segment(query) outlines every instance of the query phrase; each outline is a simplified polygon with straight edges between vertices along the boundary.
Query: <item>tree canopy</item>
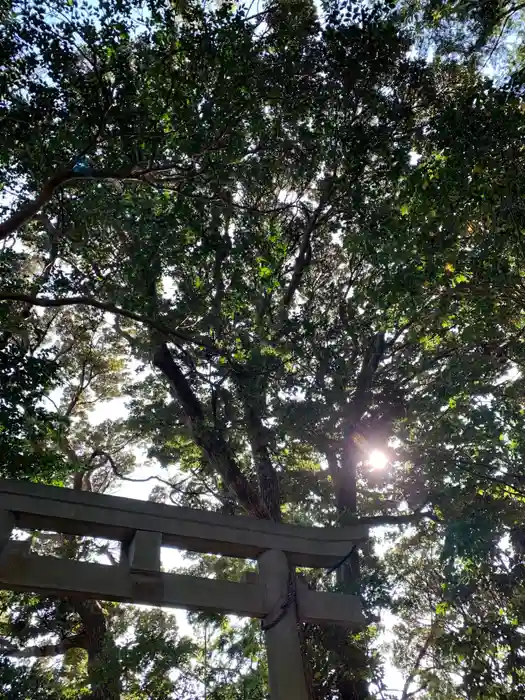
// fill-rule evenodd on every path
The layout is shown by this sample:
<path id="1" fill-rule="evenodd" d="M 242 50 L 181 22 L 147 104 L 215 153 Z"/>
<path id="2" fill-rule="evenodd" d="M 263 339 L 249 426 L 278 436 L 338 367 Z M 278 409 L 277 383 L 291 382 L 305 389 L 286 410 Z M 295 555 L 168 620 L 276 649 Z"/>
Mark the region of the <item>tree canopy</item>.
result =
<path id="1" fill-rule="evenodd" d="M 525 166 L 521 5 L 515 2 L 292 0 L 237 5 L 129 0 L 11 0 L 2 11 L 0 91 L 0 475 L 113 494 L 142 478 L 154 500 L 291 523 L 323 525 L 370 524 L 370 539 L 334 572 L 305 570 L 310 586 L 359 594 L 368 625 L 354 634 L 340 628 L 301 627 L 312 697 L 318 700 L 519 700 L 525 693 L 525 630 L 524 249 L 525 214 L 521 194 Z M 11 700 L 33 698 L 262 700 L 268 696 L 262 636 L 255 623 L 204 614 L 190 616 L 193 633 L 183 634 L 172 614 L 114 604 L 3 593 L 0 599 L 0 689 Z M 33 548 L 77 558 L 116 558 L 108 543 L 32 532 Z M 246 564 L 223 557 L 188 556 L 184 565 L 201 574 L 238 580 Z M 393 688 L 393 668 L 403 680 Z"/>

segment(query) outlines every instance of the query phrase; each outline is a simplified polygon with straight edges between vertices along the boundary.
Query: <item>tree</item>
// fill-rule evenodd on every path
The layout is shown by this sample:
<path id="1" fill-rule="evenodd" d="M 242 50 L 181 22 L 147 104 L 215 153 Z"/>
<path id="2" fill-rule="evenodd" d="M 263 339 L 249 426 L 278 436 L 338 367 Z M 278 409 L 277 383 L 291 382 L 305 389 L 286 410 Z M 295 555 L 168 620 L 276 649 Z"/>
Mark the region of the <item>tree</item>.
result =
<path id="1" fill-rule="evenodd" d="M 525 6 L 522 2 L 511 0 L 483 0 L 479 1 L 459 0 L 428 0 L 416 1 L 410 0 L 402 4 L 405 20 L 410 25 L 416 27 L 417 40 L 416 45 L 423 53 L 435 51 L 446 60 L 478 62 L 483 70 L 487 69 L 497 76 L 505 78 L 512 69 L 517 48 L 523 45 L 523 13 Z"/>
<path id="2" fill-rule="evenodd" d="M 520 689 L 520 554 L 516 548 L 522 523 L 521 450 L 523 344 L 520 185 L 522 178 L 520 73 L 496 87 L 481 72 L 462 42 L 463 60 L 424 62 L 410 52 L 427 31 L 389 3 L 326 3 L 320 17 L 310 2 L 270 3 L 262 9 L 150 6 L 140 21 L 138 3 L 16 4 L 3 28 L 6 59 L 1 177 L 9 196 L 0 230 L 5 246 L 0 301 L 13 320 L 9 343 L 25 332 L 38 336 L 38 361 L 59 361 L 61 395 L 56 418 L 70 427 L 48 438 L 54 454 L 66 461 L 75 487 L 105 490 L 114 477 L 128 477 L 133 467 L 132 447 L 147 447 L 149 459 L 167 468 L 176 464 L 180 479 L 164 479 L 153 496 L 188 505 L 297 523 L 395 525 L 397 541 L 386 555 L 376 556 L 372 544 L 351 552 L 332 577 L 309 571 L 309 585 L 360 594 L 370 623 L 364 631 L 302 629 L 311 685 L 316 698 L 365 699 L 382 693 L 381 663 L 374 650 L 381 610 L 396 610 L 404 636 L 396 657 L 406 673 L 405 698 L 483 697 L 514 698 Z M 144 617 L 134 665 L 148 676 L 128 682 L 106 608 L 97 629 L 95 609 L 78 611 L 61 624 L 67 639 L 89 632 L 88 669 L 79 677 L 94 697 L 173 692 L 155 676 L 177 664 L 162 636 L 158 656 Z M 240 659 L 261 659 L 260 641 L 251 623 L 237 628 L 215 619 L 204 621 L 208 690 L 218 698 L 264 694 L 264 667 L 256 671 Z M 88 419 L 89 408 L 118 394 L 128 398 L 129 416 L 93 429 Z M 200 558 L 197 566 L 224 577 L 241 573 L 224 559 Z M 392 466 L 385 474 L 369 469 L 372 451 L 383 450 Z M 24 275 L 10 248 L 15 240 L 29 266 Z M 85 545 L 78 540 L 58 543 L 76 557 Z M 12 405 L 23 405 L 25 386 L 18 379 Z M 505 614 L 494 616 L 487 602 L 495 597 Z M 467 606 L 463 593 L 477 581 L 476 594 Z M 425 589 L 420 579 L 440 576 Z"/>

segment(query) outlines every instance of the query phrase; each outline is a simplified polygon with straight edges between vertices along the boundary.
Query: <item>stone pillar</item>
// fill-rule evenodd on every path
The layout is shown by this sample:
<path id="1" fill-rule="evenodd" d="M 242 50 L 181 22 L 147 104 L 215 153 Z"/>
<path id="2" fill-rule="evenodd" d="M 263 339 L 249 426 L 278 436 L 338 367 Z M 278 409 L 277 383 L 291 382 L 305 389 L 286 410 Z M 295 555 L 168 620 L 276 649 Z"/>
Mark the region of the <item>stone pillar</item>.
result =
<path id="1" fill-rule="evenodd" d="M 268 663 L 270 692 L 272 700 L 309 700 L 309 696 L 304 669 L 298 626 L 295 597 L 295 591 L 290 589 L 290 567 L 284 551 L 270 550 L 265 552 L 259 557 L 258 564 L 261 582 L 265 585 L 266 593 L 267 616 L 263 623 L 265 634 Z"/>
<path id="2" fill-rule="evenodd" d="M 136 531 L 128 549 L 127 555 L 131 572 L 136 573 L 155 574 L 160 573 L 162 536 L 160 532 Z"/>
<path id="3" fill-rule="evenodd" d="M 4 551 L 6 547 L 10 540 L 15 523 L 15 518 L 13 513 L 9 511 L 4 510 L 0 510 L 0 554 Z"/>
<path id="4" fill-rule="evenodd" d="M 119 566 L 130 570 L 134 573 L 156 573 L 160 572 L 160 562 L 162 539 L 162 533 L 146 531 L 136 531 L 131 542 L 121 542 Z"/>

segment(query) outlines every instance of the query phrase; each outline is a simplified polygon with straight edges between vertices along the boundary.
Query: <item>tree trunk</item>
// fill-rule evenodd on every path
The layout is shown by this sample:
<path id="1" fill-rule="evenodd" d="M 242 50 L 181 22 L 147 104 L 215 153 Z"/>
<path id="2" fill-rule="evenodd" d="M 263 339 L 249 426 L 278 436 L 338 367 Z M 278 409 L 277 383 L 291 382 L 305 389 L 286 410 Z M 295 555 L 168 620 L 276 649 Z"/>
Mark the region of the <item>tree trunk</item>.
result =
<path id="1" fill-rule="evenodd" d="M 92 691 L 87 700 L 120 700 L 121 694 L 121 687 L 119 653 L 112 634 L 108 630 L 108 619 L 99 601 L 82 599 L 74 597 L 67 600 L 80 618 L 82 623 L 82 646 L 88 654 L 88 679 Z M 77 537 L 63 536 L 63 544 L 66 555 L 72 558 L 76 555 Z M 73 485 L 76 490 L 84 490 L 86 483 L 86 472 L 78 471 L 73 475 Z"/>
<path id="2" fill-rule="evenodd" d="M 340 700 L 369 700 L 368 682 L 366 677 L 367 665 L 366 653 L 350 639 L 350 630 L 344 626 L 334 625 L 325 629 L 323 637 L 326 648 L 333 661 L 333 666 L 337 671 L 335 683 Z M 342 527 L 354 523 L 357 515 L 357 465 L 359 458 L 358 449 L 353 440 L 353 435 L 349 435 L 343 449 L 342 468 L 338 466 L 337 456 L 332 453 L 330 471 L 338 475 L 333 484 L 336 490 L 336 501 L 339 517 L 339 522 Z M 360 563 L 358 550 L 354 549 L 348 558 L 336 571 L 337 582 L 342 592 L 355 595 L 360 594 Z"/>
<path id="3" fill-rule="evenodd" d="M 258 477 L 259 492 L 263 504 L 267 510 L 271 519 L 277 522 L 281 522 L 281 501 L 278 475 L 272 463 L 268 449 L 269 435 L 258 413 L 249 403 L 245 402 L 246 406 L 245 413 L 250 444 L 254 463 Z"/>
<path id="4" fill-rule="evenodd" d="M 357 516 L 357 465 L 359 458 L 359 453 L 351 435 L 343 449 L 343 466 L 340 471 L 339 488 L 336 494 L 336 501 L 340 526 L 344 527 L 353 524 Z M 337 571 L 337 579 L 338 583 L 346 593 L 359 594 L 360 580 L 359 553 L 355 549 L 347 560 Z"/>
<path id="5" fill-rule="evenodd" d="M 329 460 L 329 466 L 334 484 L 340 526 L 351 525 L 357 517 L 357 467 L 360 457 L 360 451 L 355 440 L 359 424 L 367 408 L 370 392 L 380 363 L 385 351 L 385 343 L 384 332 L 380 331 L 371 336 L 363 355 L 363 361 L 357 378 L 356 387 L 349 410 L 346 435 L 344 442 L 340 467 L 335 452 Z M 366 653 L 352 641 L 348 630 L 340 626 L 334 626 L 327 631 L 326 649 L 334 656 L 335 666 L 339 669 L 336 685 L 341 700 L 369 700 Z M 355 595 L 360 594 L 360 563 L 358 550 L 355 549 L 337 571 L 337 580 L 342 592 Z"/>
<path id="6" fill-rule="evenodd" d="M 71 599 L 71 603 L 81 619 L 83 624 L 85 640 L 85 649 L 88 655 L 88 678 L 92 693 L 88 696 L 89 700 L 120 700 L 121 692 L 119 652 L 112 635 L 107 631 L 107 619 L 99 601 Z"/>
<path id="7" fill-rule="evenodd" d="M 269 519 L 269 513 L 261 501 L 257 492 L 241 470 L 236 460 L 230 445 L 220 431 L 207 423 L 203 408 L 185 376 L 178 366 L 165 342 L 158 342 L 157 337 L 152 337 L 153 363 L 163 374 L 169 382 L 174 395 L 178 398 L 183 409 L 195 443 L 199 446 L 208 462 L 237 499 L 239 503 L 250 515 L 263 519 Z"/>

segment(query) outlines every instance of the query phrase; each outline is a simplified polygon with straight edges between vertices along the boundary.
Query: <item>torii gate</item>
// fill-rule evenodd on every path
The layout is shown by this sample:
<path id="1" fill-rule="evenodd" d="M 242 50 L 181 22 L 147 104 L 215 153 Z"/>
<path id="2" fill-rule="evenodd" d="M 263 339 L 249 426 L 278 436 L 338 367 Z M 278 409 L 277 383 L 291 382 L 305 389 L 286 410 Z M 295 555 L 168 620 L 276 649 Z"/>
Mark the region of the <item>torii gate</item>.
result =
<path id="1" fill-rule="evenodd" d="M 360 525 L 342 528 L 316 528 L 282 524 L 241 516 L 224 516 L 217 513 L 18 481 L 0 480 L 0 589 L 32 592 L 42 595 L 69 596 L 228 613 L 262 619 L 267 649 L 271 700 L 309 700 L 298 630 L 298 621 L 320 624 L 339 623 L 353 629 L 364 624 L 361 604 L 356 596 L 310 590 L 295 575 L 295 567 L 332 567 L 347 555 L 353 544 L 367 538 L 367 527 Z M 120 563 L 114 566 L 36 555 L 29 552 L 30 541 L 10 540 L 13 528 L 50 531 L 73 535 L 98 537 L 121 542 Z M 251 575 L 242 583 L 160 572 L 161 546 L 258 560 L 258 573 Z"/>

